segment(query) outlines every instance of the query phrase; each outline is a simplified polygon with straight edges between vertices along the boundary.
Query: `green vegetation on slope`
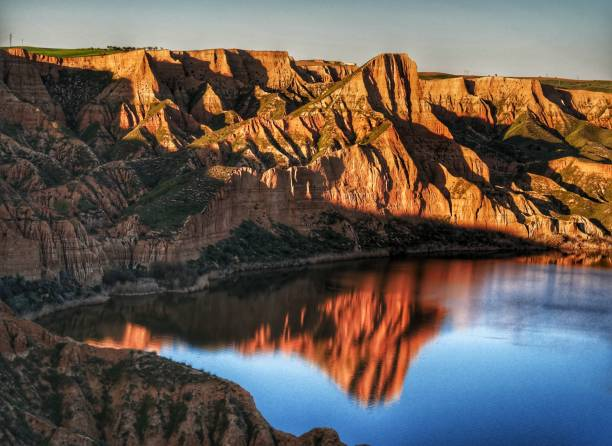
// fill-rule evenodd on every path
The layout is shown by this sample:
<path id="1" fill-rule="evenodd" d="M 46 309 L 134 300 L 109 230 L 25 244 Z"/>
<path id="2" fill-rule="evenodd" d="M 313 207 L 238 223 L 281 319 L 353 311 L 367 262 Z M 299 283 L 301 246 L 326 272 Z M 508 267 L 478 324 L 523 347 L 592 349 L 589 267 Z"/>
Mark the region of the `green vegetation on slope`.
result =
<path id="1" fill-rule="evenodd" d="M 581 148 L 591 143 L 598 143 L 612 149 L 612 130 L 598 127 L 593 125 L 586 121 L 580 121 L 576 120 L 576 123 L 571 132 L 565 137 L 566 141 L 575 147 Z"/>
<path id="2" fill-rule="evenodd" d="M 192 286 L 200 275 L 213 270 L 218 270 L 242 264 L 289 261 L 322 254 L 349 252 L 354 248 L 354 242 L 326 225 L 305 235 L 286 225 L 276 223 L 269 229 L 260 226 L 249 220 L 245 220 L 239 226 L 232 230 L 229 237 L 203 249 L 199 258 L 191 262 L 174 264 L 160 263 L 153 264 L 148 270 L 140 268 L 125 270 L 110 270 L 105 273 L 103 281 L 109 287 L 118 282 L 131 282 L 143 277 L 152 277 L 161 284 L 171 289 Z"/>
<path id="3" fill-rule="evenodd" d="M 205 248 L 202 252 L 200 259 L 196 261 L 200 272 L 221 268 L 241 263 L 268 262 L 308 257 L 319 254 L 345 252 L 352 250 L 354 245 L 351 240 L 329 228 L 314 229 L 309 235 L 304 235 L 291 227 L 277 223 L 269 230 L 247 220 L 232 231 L 230 237 Z"/>
<path id="4" fill-rule="evenodd" d="M 256 115 L 262 116 L 266 116 L 270 118 L 275 120 L 280 119 L 286 114 L 286 103 L 281 99 L 279 95 L 275 93 L 271 93 L 264 96 L 259 100 L 259 107 Z"/>
<path id="5" fill-rule="evenodd" d="M 605 175 L 586 171 L 573 164 L 571 164 L 558 172 L 560 181 L 557 181 L 564 185 L 564 189 L 551 190 L 551 194 L 567 206 L 566 213 L 570 213 L 574 215 L 581 215 L 599 224 L 608 230 L 612 230 L 612 208 L 609 203 L 612 202 L 612 184 Z"/>
<path id="6" fill-rule="evenodd" d="M 359 144 L 366 145 L 371 144 L 377 139 L 386 131 L 388 130 L 391 125 L 391 121 L 385 120 L 378 126 L 373 129 Z"/>
<path id="7" fill-rule="evenodd" d="M 14 311 L 18 314 L 40 311 L 45 305 L 61 305 L 67 302 L 90 297 L 94 293 L 99 291 L 99 287 L 95 287 L 91 289 L 82 288 L 75 280 L 70 278 L 65 274 L 61 274 L 59 278 L 55 280 L 39 279 L 41 280 L 27 280 L 20 276 L 0 277 L 0 299 L 4 302 Z"/>
<path id="8" fill-rule="evenodd" d="M 112 82 L 112 73 L 107 71 L 98 71 L 86 69 L 64 69 L 58 71 L 57 75 L 47 75 L 43 76 L 43 81 L 53 100 L 59 104 L 66 115 L 67 123 L 72 129 L 76 129 L 77 119 L 79 113 L 83 106 L 91 101 L 107 87 Z"/>
<path id="9" fill-rule="evenodd" d="M 541 124 L 537 117 L 528 112 L 520 115 L 505 131 L 502 138 L 507 148 L 511 148 L 515 151 L 509 154 L 518 160 L 523 162 L 549 160 L 565 156 L 579 156 L 598 162 L 611 160 L 610 148 L 612 148 L 612 130 L 597 127 L 585 121 L 578 120 L 570 117 L 570 125 L 563 135 L 559 134 Z"/>
<path id="10" fill-rule="evenodd" d="M 502 140 L 511 146 L 516 151 L 510 155 L 522 162 L 548 160 L 562 156 L 575 155 L 578 153 L 576 149 L 565 143 L 561 138 L 539 123 L 538 119 L 529 112 L 520 115 L 506 130 L 503 135 Z"/>
<path id="11" fill-rule="evenodd" d="M 159 183 L 152 190 L 145 194 L 133 205 L 126 209 L 126 214 L 138 214 L 143 223 L 153 229 L 165 232 L 179 229 L 184 223 L 187 217 L 202 211 L 208 204 L 225 181 L 199 171 L 195 171 L 182 174 Z"/>

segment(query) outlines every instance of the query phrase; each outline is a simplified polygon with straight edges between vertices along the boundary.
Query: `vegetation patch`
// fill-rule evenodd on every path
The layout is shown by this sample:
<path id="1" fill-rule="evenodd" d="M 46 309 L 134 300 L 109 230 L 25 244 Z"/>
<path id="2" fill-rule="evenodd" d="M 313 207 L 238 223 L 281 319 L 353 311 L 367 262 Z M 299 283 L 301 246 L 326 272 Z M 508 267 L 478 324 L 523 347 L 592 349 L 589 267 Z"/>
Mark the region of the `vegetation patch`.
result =
<path id="1" fill-rule="evenodd" d="M 286 103 L 282 100 L 278 94 L 271 93 L 264 96 L 259 99 L 259 108 L 256 114 L 260 116 L 268 117 L 275 120 L 283 118 L 286 113 Z"/>
<path id="2" fill-rule="evenodd" d="M 392 122 L 385 120 L 384 122 L 368 133 L 368 135 L 359 143 L 363 145 L 368 145 L 372 143 L 382 135 L 390 126 Z"/>
<path id="3" fill-rule="evenodd" d="M 608 80 L 585 80 L 567 79 L 544 77 L 538 77 L 534 79 L 538 79 L 543 85 L 549 85 L 556 88 L 563 89 L 574 90 L 572 89 L 585 90 L 599 92 L 612 93 L 612 81 Z"/>
<path id="4" fill-rule="evenodd" d="M 66 216 L 69 214 L 70 210 L 70 204 L 67 200 L 63 199 L 59 199 L 54 202 L 54 207 L 55 211 L 61 215 Z"/>
<path id="5" fill-rule="evenodd" d="M 554 134 L 549 130 L 543 127 L 531 113 L 527 112 L 520 115 L 505 131 L 502 138 L 503 142 L 511 145 L 515 150 L 514 157 L 523 162 L 547 160 L 563 156 L 576 155 L 578 151 L 566 143 L 561 137 Z"/>
<path id="6" fill-rule="evenodd" d="M 160 156 L 127 161 L 128 166 L 134 170 L 144 185 L 148 188 L 153 188 L 165 179 L 172 177 L 178 174 L 186 172 L 186 165 L 191 161 L 198 161 L 188 152 L 182 151 L 171 153 L 166 153 Z"/>
<path id="7" fill-rule="evenodd" d="M 28 280 L 20 276 L 8 276 L 0 278 L 0 299 L 5 303 L 17 314 L 21 314 L 39 311 L 46 305 L 60 305 L 66 302 L 84 297 L 96 291 L 95 289 L 83 289 L 75 280 L 70 278 L 63 273 L 57 280 L 49 280 L 45 279 L 37 280 Z"/>
<path id="8" fill-rule="evenodd" d="M 198 149 L 203 148 L 210 144 L 219 142 L 229 137 L 232 133 L 250 122 L 250 118 L 246 120 L 240 121 L 230 125 L 228 125 L 218 130 L 209 133 L 197 139 L 191 143 L 188 147 L 194 149 Z"/>
<path id="9" fill-rule="evenodd" d="M 286 225 L 275 223 L 270 230 L 264 228 L 251 221 L 247 220 L 232 231 L 230 237 L 204 249 L 199 259 L 193 262 L 200 273 L 242 263 L 270 262 L 301 258 L 327 253 L 335 253 L 351 251 L 354 246 L 353 241 L 329 228 L 313 230 L 310 234 L 305 235 Z"/>
<path id="10" fill-rule="evenodd" d="M 112 73 L 108 71 L 99 71 L 83 69 L 69 68 L 59 69 L 57 76 L 44 76 L 43 80 L 47 89 L 55 102 L 59 104 L 64 112 L 68 126 L 74 130 L 76 127 L 78 114 L 84 105 L 92 101 L 112 80 Z"/>
<path id="11" fill-rule="evenodd" d="M 80 137 L 83 141 L 88 142 L 90 142 L 93 138 L 97 137 L 98 133 L 100 129 L 100 124 L 96 122 L 89 125 L 81 132 Z"/>
<path id="12" fill-rule="evenodd" d="M 105 154 L 105 157 L 110 160 L 115 160 L 135 158 L 140 153 L 147 147 L 146 139 L 129 138 L 117 141 L 113 146 L 111 146 Z"/>
<path id="13" fill-rule="evenodd" d="M 599 162 L 602 158 L 610 160 L 611 156 L 609 151 L 612 147 L 612 130 L 597 127 L 585 121 L 575 120 L 575 124 L 568 135 L 564 138 L 568 143 L 577 148 L 587 151 L 586 155 L 592 154 L 594 148 L 593 145 L 603 145 L 605 147 L 595 153 L 597 157 L 595 160 Z"/>
<path id="14" fill-rule="evenodd" d="M 135 427 L 138 436 L 141 442 L 144 441 L 146 431 L 148 427 L 149 423 L 149 410 L 154 407 L 155 403 L 154 399 L 148 394 L 146 394 L 139 406 L 136 418 Z"/>
<path id="15" fill-rule="evenodd" d="M 168 418 L 164 426 L 164 435 L 167 440 L 175 433 L 186 418 L 187 412 L 187 405 L 182 401 L 178 401 L 170 404 Z"/>
<path id="16" fill-rule="evenodd" d="M 98 209 L 98 206 L 97 206 L 85 197 L 81 197 L 79 200 L 77 207 L 80 212 L 89 212 Z"/>
<path id="17" fill-rule="evenodd" d="M 224 182 L 199 171 L 192 171 L 160 182 L 152 190 L 145 194 L 133 205 L 126 209 L 126 214 L 136 214 L 140 216 L 141 222 L 153 229 L 165 232 L 176 230 L 182 226 L 188 216 L 201 212 L 215 195 Z"/>

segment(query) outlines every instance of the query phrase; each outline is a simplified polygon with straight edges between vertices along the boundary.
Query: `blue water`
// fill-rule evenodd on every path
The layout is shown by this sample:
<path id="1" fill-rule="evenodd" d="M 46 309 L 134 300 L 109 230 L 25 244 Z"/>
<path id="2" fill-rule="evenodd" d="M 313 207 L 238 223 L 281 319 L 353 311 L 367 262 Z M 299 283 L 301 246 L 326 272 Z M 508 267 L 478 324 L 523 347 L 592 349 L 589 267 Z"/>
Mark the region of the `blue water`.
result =
<path id="1" fill-rule="evenodd" d="M 275 428 L 298 434 L 317 426 L 333 427 L 347 444 L 398 445 L 612 445 L 612 271 L 608 269 L 522 263 L 514 260 L 405 260 L 401 261 L 375 261 L 240 279 L 203 295 L 190 298 L 159 298 L 137 302 L 112 302 L 104 306 L 72 311 L 72 322 L 55 330 L 92 342 L 134 345 L 126 330 L 127 324 L 146 330 L 148 346 L 161 355 L 235 381 L 251 393 L 260 411 Z"/>

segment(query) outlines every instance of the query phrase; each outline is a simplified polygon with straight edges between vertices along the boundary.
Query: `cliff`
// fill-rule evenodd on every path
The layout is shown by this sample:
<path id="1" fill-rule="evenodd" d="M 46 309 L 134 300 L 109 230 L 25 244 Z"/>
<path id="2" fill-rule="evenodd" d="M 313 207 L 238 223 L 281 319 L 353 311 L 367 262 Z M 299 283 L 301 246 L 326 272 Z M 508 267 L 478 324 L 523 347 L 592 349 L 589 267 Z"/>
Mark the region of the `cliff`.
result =
<path id="1" fill-rule="evenodd" d="M 526 241 L 560 249 L 610 251 L 612 222 L 610 94 L 543 87 L 538 80 L 496 77 L 419 80 L 416 63 L 404 54 L 381 54 L 360 67 L 322 60 L 294 61 L 287 53 L 220 49 L 197 51 L 139 50 L 92 57 L 54 58 L 13 49 L 0 52 L 0 197 L 0 274 L 21 274 L 30 279 L 55 278 L 63 273 L 83 284 L 96 284 L 111 269 L 149 268 L 154 263 L 202 262 L 203 249 L 228 239 L 246 221 L 274 234 L 278 225 L 292 228 L 307 239 L 347 240 L 343 248 L 353 253 L 379 247 L 415 251 L 429 239 L 411 223 L 416 219 L 439 234 L 446 234 L 447 226 L 475 230 L 463 236 L 465 246 L 476 245 L 475 236 L 492 243 L 493 237 L 513 237 L 519 247 Z M 389 232 L 390 220 L 407 220 L 401 231 Z M 457 247 L 457 237 L 447 244 Z"/>

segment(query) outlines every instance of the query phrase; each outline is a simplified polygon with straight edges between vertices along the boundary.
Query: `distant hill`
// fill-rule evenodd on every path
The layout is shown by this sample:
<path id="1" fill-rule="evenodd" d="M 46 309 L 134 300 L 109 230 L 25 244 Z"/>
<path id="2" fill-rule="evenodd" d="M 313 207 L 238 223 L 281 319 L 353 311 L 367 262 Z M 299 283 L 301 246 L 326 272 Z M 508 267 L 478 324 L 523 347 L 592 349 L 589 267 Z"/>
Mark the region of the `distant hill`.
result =
<path id="1" fill-rule="evenodd" d="M 552 77 L 539 77 L 519 77 L 523 79 L 535 79 L 539 81 L 543 84 L 552 86 L 556 88 L 565 89 L 575 89 L 600 92 L 612 93 L 612 80 L 581 80 Z M 472 75 L 465 75 L 465 76 L 454 74 L 438 72 L 419 72 L 419 77 L 425 80 L 446 79 L 450 78 L 463 77 L 467 79 L 471 79 L 484 76 Z"/>

